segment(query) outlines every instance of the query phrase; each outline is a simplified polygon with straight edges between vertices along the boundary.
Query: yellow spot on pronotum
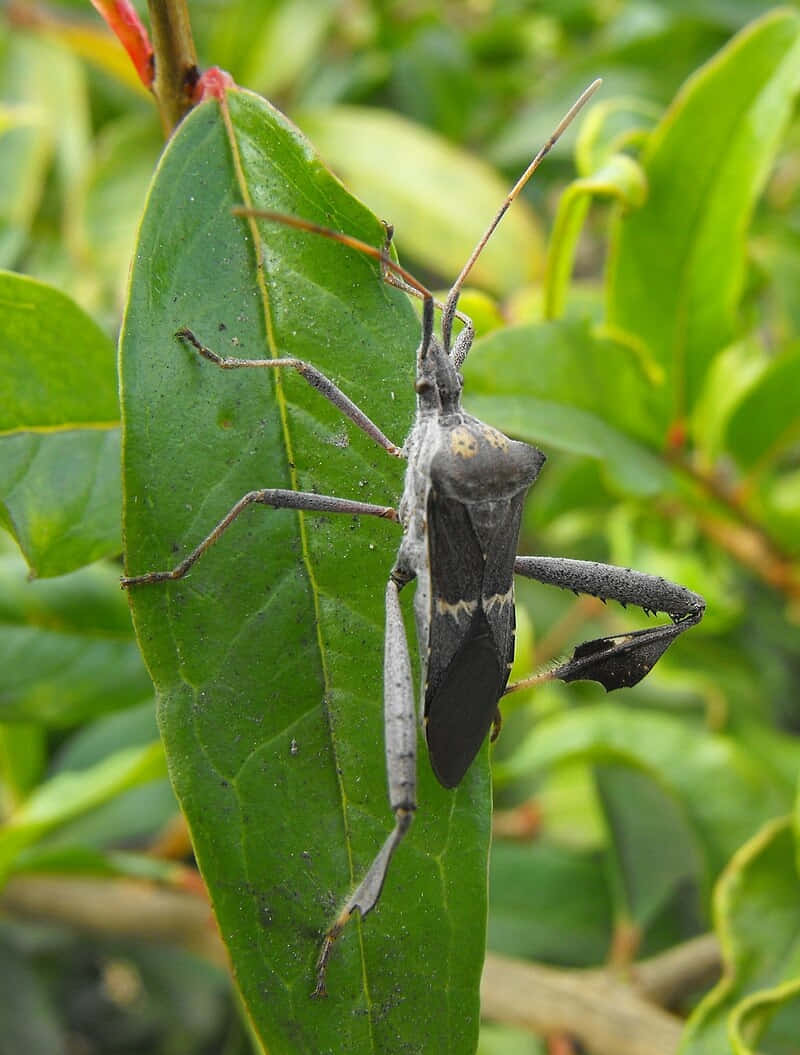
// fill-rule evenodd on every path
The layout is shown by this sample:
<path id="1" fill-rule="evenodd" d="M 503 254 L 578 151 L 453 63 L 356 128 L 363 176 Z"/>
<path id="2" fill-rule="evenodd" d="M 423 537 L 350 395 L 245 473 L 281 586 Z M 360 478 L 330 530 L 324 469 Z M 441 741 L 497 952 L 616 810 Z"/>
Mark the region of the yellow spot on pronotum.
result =
<path id="1" fill-rule="evenodd" d="M 472 431 L 463 426 L 459 426 L 451 430 L 450 440 L 451 450 L 454 455 L 460 456 L 466 458 L 470 458 L 475 456 L 478 450 L 478 442 Z"/>
<path id="2" fill-rule="evenodd" d="M 485 439 L 492 447 L 505 451 L 509 450 L 509 439 L 502 433 L 488 425 L 481 423 L 481 430 Z"/>

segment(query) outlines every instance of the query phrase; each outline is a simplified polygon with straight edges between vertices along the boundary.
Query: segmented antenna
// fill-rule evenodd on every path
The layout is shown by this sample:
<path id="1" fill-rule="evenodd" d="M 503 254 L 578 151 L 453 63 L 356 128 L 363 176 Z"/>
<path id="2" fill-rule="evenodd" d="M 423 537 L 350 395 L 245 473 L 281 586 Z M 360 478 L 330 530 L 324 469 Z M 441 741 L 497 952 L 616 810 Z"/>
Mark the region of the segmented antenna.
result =
<path id="1" fill-rule="evenodd" d="M 231 211 L 233 215 L 250 218 L 271 220 L 282 224 L 322 236 L 356 250 L 381 262 L 382 266 L 397 275 L 415 291 L 423 300 L 433 294 L 407 270 L 390 258 L 385 248 L 378 248 L 351 236 L 298 217 L 272 210 L 250 208 L 243 206 L 234 206 Z"/>
<path id="2" fill-rule="evenodd" d="M 250 218 L 269 220 L 325 237 L 380 261 L 384 273 L 389 272 L 400 280 L 392 284 L 423 299 L 423 327 L 421 347 L 423 357 L 429 345 L 432 334 L 434 299 L 433 294 L 408 271 L 389 257 L 386 247 L 377 248 L 356 238 L 301 218 L 270 210 L 236 206 L 232 211 L 234 215 Z M 603 81 L 598 78 L 588 86 L 568 111 L 511 190 L 472 252 L 450 290 L 442 311 L 442 340 L 445 351 L 449 352 L 453 320 L 458 316 L 463 318 L 457 310 L 457 302 L 465 280 L 505 213 L 549 152 L 572 121 Z"/>
<path id="3" fill-rule="evenodd" d="M 400 279 L 398 287 L 421 298 L 423 302 L 423 312 L 421 345 L 423 358 L 427 351 L 433 332 L 433 324 L 434 298 L 432 292 L 420 282 L 408 271 L 389 257 L 386 246 L 377 248 L 352 236 L 334 230 L 304 219 L 272 210 L 250 208 L 243 206 L 236 206 L 231 210 L 234 215 L 250 218 L 271 220 L 301 230 L 310 232 L 347 246 L 379 261 L 384 272 L 389 271 Z"/>
<path id="4" fill-rule="evenodd" d="M 543 160 L 578 113 L 603 82 L 599 77 L 588 86 L 565 115 L 546 142 L 537 153 L 527 168 L 517 181 L 472 252 L 450 290 L 442 316 L 442 339 L 445 350 L 449 351 L 453 319 L 455 315 L 459 296 L 464 283 L 475 263 L 511 204 L 519 194 Z"/>

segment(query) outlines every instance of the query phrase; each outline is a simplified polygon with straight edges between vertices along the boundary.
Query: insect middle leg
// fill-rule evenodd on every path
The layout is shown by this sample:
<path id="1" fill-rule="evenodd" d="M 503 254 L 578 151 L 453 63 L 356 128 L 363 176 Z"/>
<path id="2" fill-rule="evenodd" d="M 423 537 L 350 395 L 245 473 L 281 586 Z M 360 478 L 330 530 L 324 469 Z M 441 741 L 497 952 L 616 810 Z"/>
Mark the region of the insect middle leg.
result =
<path id="1" fill-rule="evenodd" d="M 374 516 L 398 522 L 398 513 L 393 507 L 387 507 L 329 496 L 281 489 L 262 489 L 249 492 L 238 501 L 203 540 L 174 568 L 163 571 L 153 571 L 134 576 L 122 577 L 121 586 L 128 587 L 180 579 L 187 573 L 196 562 L 221 536 L 238 516 L 251 505 L 259 504 L 275 508 L 284 508 L 314 512 Z"/>
<path id="2" fill-rule="evenodd" d="M 406 578 L 399 582 L 390 577 L 385 596 L 386 617 L 384 668 L 384 708 L 385 742 L 390 805 L 395 815 L 395 826 L 361 882 L 349 899 L 326 934 L 317 962 L 314 996 L 325 996 L 325 973 L 334 943 L 356 909 L 363 917 L 374 907 L 380 896 L 392 855 L 410 826 L 416 806 L 416 741 L 417 735 L 411 665 L 398 593 Z M 245 509 L 254 504 L 316 512 L 374 516 L 398 522 L 396 509 L 331 496 L 277 489 L 263 489 L 250 492 L 242 497 L 204 539 L 174 568 L 121 578 L 122 587 L 130 587 L 181 579 Z"/>
<path id="3" fill-rule="evenodd" d="M 403 457 L 402 449 L 392 442 L 368 416 L 337 386 L 314 366 L 303 360 L 292 357 L 285 357 L 265 359 L 246 359 L 222 356 L 202 344 L 192 331 L 186 328 L 179 329 L 175 336 L 190 343 L 201 356 L 223 369 L 258 368 L 277 368 L 288 367 L 294 369 L 308 384 L 319 392 L 368 436 L 391 455 L 397 457 Z"/>

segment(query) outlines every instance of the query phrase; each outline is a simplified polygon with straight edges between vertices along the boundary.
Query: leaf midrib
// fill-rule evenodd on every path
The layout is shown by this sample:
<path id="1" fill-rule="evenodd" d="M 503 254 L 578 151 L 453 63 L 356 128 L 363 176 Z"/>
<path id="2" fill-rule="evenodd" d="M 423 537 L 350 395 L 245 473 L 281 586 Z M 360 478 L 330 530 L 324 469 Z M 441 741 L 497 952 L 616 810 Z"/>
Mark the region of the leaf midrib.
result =
<path id="1" fill-rule="evenodd" d="M 336 737 L 328 702 L 332 687 L 322 632 L 322 614 L 319 601 L 319 588 L 313 568 L 304 514 L 297 510 L 299 538 L 303 563 L 305 567 L 313 600 L 315 626 L 323 685 L 322 706 L 329 731 L 331 747 L 335 762 L 335 778 L 339 789 L 345 848 L 348 859 L 351 884 L 356 881 L 347 813 L 347 804 Z M 259 247 L 261 240 L 257 225 L 253 217 L 246 217 L 251 239 L 251 250 L 255 256 L 255 277 L 262 309 L 270 356 L 277 357 L 278 353 L 269 294 Z M 287 462 L 287 468 L 292 490 L 299 490 L 299 483 L 289 422 L 287 399 L 284 389 L 281 369 L 271 370 Z M 224 96 L 220 102 L 221 113 L 230 147 L 235 177 L 246 209 L 253 207 L 237 141 L 226 100 Z M 364 997 L 369 1011 L 367 1017 L 372 1051 L 377 1051 L 373 1027 L 373 1003 L 369 989 L 363 935 L 359 920 L 357 925 Z"/>

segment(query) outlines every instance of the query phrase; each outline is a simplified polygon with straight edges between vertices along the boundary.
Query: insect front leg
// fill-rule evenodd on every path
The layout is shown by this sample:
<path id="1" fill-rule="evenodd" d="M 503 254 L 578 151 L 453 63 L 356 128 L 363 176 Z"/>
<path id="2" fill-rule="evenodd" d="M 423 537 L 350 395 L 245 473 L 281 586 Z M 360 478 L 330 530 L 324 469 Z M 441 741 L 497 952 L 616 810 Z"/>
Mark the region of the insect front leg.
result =
<path id="1" fill-rule="evenodd" d="M 636 685 L 652 668 L 673 641 L 687 629 L 700 621 L 705 610 L 705 601 L 700 595 L 662 578 L 629 569 L 600 563 L 552 557 L 517 557 L 514 572 L 537 581 L 603 599 L 613 599 L 624 605 L 633 604 L 650 613 L 665 613 L 671 618 L 671 623 L 589 641 L 577 646 L 570 660 L 544 675 L 511 686 L 510 691 L 545 678 L 566 681 L 595 680 L 608 690 Z"/>
<path id="2" fill-rule="evenodd" d="M 337 386 L 314 366 L 303 360 L 292 357 L 287 357 L 264 359 L 246 359 L 222 356 L 203 345 L 190 329 L 184 328 L 177 331 L 175 336 L 190 343 L 201 356 L 223 369 L 262 368 L 276 368 L 288 367 L 294 369 L 309 385 L 315 389 L 375 442 L 393 456 L 402 457 L 402 450 L 388 438 L 372 420 Z"/>
<path id="3" fill-rule="evenodd" d="M 394 578 L 389 578 L 385 595 L 384 708 L 385 747 L 390 806 L 395 816 L 395 827 L 385 841 L 366 874 L 346 903 L 325 936 L 317 963 L 317 979 L 313 996 L 326 996 L 325 973 L 334 943 L 356 910 L 363 918 L 378 902 L 393 853 L 410 827 L 416 807 L 416 762 L 417 728 L 411 665 L 407 640 L 398 596 L 400 587 Z"/>
<path id="4" fill-rule="evenodd" d="M 386 507 L 328 496 L 282 489 L 262 489 L 249 492 L 242 497 L 202 541 L 177 565 L 171 569 L 163 571 L 152 571 L 135 576 L 125 576 L 120 580 L 123 587 L 128 587 L 180 579 L 185 576 L 198 559 L 214 544 L 241 513 L 252 504 L 259 504 L 275 508 L 285 508 L 312 512 L 375 516 L 395 521 L 399 519 L 394 507 Z"/>

